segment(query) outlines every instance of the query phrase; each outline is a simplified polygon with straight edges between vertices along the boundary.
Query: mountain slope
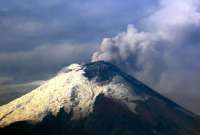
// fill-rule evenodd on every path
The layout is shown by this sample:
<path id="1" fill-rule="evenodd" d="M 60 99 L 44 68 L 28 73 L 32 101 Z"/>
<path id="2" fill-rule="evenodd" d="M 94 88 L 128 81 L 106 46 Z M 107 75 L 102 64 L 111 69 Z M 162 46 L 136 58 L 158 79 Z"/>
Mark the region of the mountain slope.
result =
<path id="1" fill-rule="evenodd" d="M 62 134 L 68 134 L 103 135 L 124 135 L 128 134 L 137 135 L 170 135 L 174 134 L 179 135 L 198 135 L 200 132 L 200 126 L 196 115 L 186 110 L 180 106 L 159 94 L 140 82 L 120 70 L 112 64 L 100 61 L 83 65 L 73 64 L 63 70 L 55 77 L 48 81 L 43 85 L 29 93 L 7 104 L 0 107 L 0 133 L 13 134 L 49 134 L 53 135 Z"/>

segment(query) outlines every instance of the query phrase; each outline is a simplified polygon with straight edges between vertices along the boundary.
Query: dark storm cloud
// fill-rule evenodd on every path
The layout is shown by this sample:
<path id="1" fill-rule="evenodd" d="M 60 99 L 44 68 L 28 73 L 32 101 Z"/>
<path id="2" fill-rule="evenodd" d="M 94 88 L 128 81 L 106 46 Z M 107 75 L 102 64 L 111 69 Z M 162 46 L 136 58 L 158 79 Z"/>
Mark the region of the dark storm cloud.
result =
<path id="1" fill-rule="evenodd" d="M 54 70 L 58 71 L 60 68 L 64 66 L 78 61 L 82 62 L 88 59 L 88 58 L 94 50 L 91 46 L 90 44 L 84 45 L 85 44 L 77 45 L 73 44 L 69 44 L 66 42 L 61 43 L 63 44 L 51 45 L 47 44 L 34 49 L 29 51 L 13 52 L 0 53 L 0 62 L 2 65 L 0 68 L 1 73 L 5 76 L 9 73 L 10 74 L 14 75 L 15 79 L 12 80 L 16 82 L 18 82 L 26 80 L 27 81 L 42 79 L 45 79 L 49 77 L 55 72 Z"/>
<path id="2" fill-rule="evenodd" d="M 88 42 L 100 40 L 103 36 L 113 34 L 122 29 L 128 23 L 133 21 L 137 18 L 133 16 L 130 17 L 130 12 L 136 12 L 135 14 L 140 11 L 139 8 L 144 7 L 140 4 L 148 0 L 144 0 L 143 2 L 136 1 L 132 2 L 130 0 L 126 0 L 126 2 L 115 2 L 112 0 L 105 1 L 89 0 L 84 1 L 77 0 L 69 2 L 64 0 L 37 1 L 24 0 L 17 2 L 14 0 L 10 0 L 1 2 L 0 11 L 0 37 L 1 43 L 0 50 L 12 51 L 24 49 L 30 49 L 40 45 L 42 43 L 51 42 L 55 42 L 59 40 L 68 40 L 72 42 Z M 131 5 L 130 7 L 128 3 Z"/>
<path id="3" fill-rule="evenodd" d="M 145 10 L 145 7 L 153 5 L 155 3 L 149 4 L 148 0 L 139 1 L 141 0 L 132 1 L 130 0 L 123 1 L 105 0 L 101 1 L 97 0 L 88 0 L 84 1 L 80 0 L 69 1 L 63 0 L 51 0 L 45 1 L 37 0 L 33 1 L 29 0 L 22 0 L 18 1 L 14 0 L 4 0 L 0 2 L 0 73 L 2 78 L 11 77 L 13 81 L 16 80 L 28 80 L 25 78 L 31 78 L 33 79 L 40 78 L 42 74 L 48 74 L 53 73 L 64 65 L 74 62 L 88 61 L 93 50 L 97 47 L 97 43 L 105 36 L 110 36 L 126 27 L 127 24 L 136 20 L 141 16 L 145 15 L 145 11 L 139 14 L 139 12 Z M 136 14 L 133 16 L 129 14 Z M 42 75 L 47 77 L 48 75 Z"/>

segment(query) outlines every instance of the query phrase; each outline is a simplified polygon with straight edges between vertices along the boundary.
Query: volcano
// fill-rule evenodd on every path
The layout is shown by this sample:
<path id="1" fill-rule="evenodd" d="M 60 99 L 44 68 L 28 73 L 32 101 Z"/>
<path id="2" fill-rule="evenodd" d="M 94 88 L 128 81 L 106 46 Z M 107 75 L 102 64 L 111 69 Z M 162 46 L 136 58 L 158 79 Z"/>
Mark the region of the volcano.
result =
<path id="1" fill-rule="evenodd" d="M 90 63 L 83 65 L 73 64 L 63 69 L 53 78 L 31 92 L 0 107 L 0 134 L 3 135 L 200 135 L 200 122 L 198 116 L 158 93 L 153 90 L 141 82 L 127 74 L 112 64 L 102 61 Z"/>

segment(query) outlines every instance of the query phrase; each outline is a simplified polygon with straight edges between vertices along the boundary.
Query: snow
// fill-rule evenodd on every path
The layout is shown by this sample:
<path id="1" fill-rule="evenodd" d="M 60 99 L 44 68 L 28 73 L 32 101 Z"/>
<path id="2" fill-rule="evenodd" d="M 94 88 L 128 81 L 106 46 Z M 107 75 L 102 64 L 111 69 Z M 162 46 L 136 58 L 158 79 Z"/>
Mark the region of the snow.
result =
<path id="1" fill-rule="evenodd" d="M 72 64 L 66 68 L 70 69 L 68 70 L 79 70 L 83 67 L 81 65 L 77 64 Z"/>

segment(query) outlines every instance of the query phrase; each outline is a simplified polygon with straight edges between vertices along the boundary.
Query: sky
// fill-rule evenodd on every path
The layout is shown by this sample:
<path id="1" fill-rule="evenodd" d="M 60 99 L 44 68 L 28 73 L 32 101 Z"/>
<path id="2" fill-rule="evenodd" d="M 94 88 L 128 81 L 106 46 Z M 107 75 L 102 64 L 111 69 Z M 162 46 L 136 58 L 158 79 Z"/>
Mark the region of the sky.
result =
<path id="1" fill-rule="evenodd" d="M 200 114 L 199 100 L 200 98 L 200 64 L 198 60 L 200 57 L 200 2 L 197 0 L 104 0 L 75 0 L 71 1 L 65 0 L 22 0 L 18 1 L 14 0 L 0 0 L 0 97 L 2 104 L 21 94 L 29 91 L 54 75 L 63 67 L 72 63 L 86 63 L 92 61 L 105 60 L 113 63 L 123 69 L 128 73 L 147 84 L 161 93 L 193 111 Z"/>

